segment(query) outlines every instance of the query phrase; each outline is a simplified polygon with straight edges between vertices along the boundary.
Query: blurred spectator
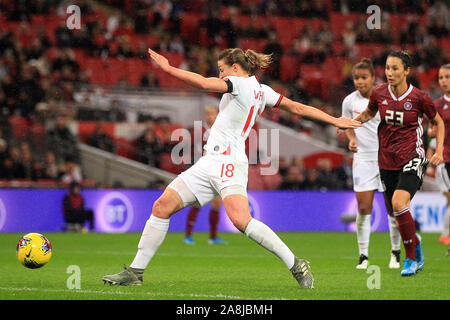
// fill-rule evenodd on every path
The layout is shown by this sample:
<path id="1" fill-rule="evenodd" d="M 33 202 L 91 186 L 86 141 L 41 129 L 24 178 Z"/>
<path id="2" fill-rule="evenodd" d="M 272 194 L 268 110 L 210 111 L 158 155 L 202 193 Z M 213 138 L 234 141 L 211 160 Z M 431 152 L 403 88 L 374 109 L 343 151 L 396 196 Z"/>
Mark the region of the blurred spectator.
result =
<path id="1" fill-rule="evenodd" d="M 272 64 L 270 68 L 272 76 L 275 78 L 279 78 L 280 72 L 280 63 L 281 57 L 283 54 L 283 49 L 279 42 L 277 35 L 275 31 L 271 31 L 269 34 L 268 41 L 263 51 L 265 55 L 266 54 L 272 54 L 272 60 L 273 60 Z"/>
<path id="2" fill-rule="evenodd" d="M 159 161 L 160 155 L 163 151 L 163 145 L 159 138 L 154 134 L 152 130 L 147 129 L 142 136 L 138 138 L 137 143 L 137 147 L 140 161 L 151 166 L 155 167 L 159 167 Z"/>
<path id="3" fill-rule="evenodd" d="M 142 77 L 140 81 L 140 85 L 145 88 L 159 88 L 159 81 L 154 72 L 150 71 L 147 71 Z"/>
<path id="4" fill-rule="evenodd" d="M 110 122 L 122 122 L 126 121 L 126 115 L 121 109 L 121 104 L 119 100 L 117 99 L 113 99 L 111 103 L 111 107 L 108 113 L 108 116 L 106 120 Z"/>
<path id="5" fill-rule="evenodd" d="M 169 126 L 170 123 L 168 118 L 166 117 L 161 117 L 158 121 L 160 128 L 160 132 L 159 136 L 163 145 L 163 152 L 170 153 L 174 145 L 175 145 L 179 142 L 177 141 L 172 141 L 171 137 L 172 133 L 172 132 Z"/>
<path id="6" fill-rule="evenodd" d="M 11 146 L 9 150 L 9 157 L 11 160 L 12 164 L 13 165 L 9 166 L 9 162 L 7 165 L 8 169 L 12 170 L 12 175 L 14 179 L 24 179 L 25 177 L 25 169 L 23 164 L 22 163 L 20 149 L 16 146 Z"/>
<path id="7" fill-rule="evenodd" d="M 61 114 L 56 117 L 56 123 L 54 128 L 48 131 L 46 140 L 47 150 L 53 151 L 57 157 L 57 158 L 62 159 L 69 157 L 73 159 L 78 160 L 78 156 L 77 141 L 75 137 L 69 129 L 67 123 L 67 117 L 63 114 Z"/>
<path id="8" fill-rule="evenodd" d="M 64 165 L 64 172 L 61 178 L 61 182 L 64 184 L 70 184 L 74 182 L 76 182 L 80 183 L 83 179 L 80 167 L 77 164 L 72 158 L 68 157 L 65 162 Z"/>
<path id="9" fill-rule="evenodd" d="M 337 175 L 338 185 L 338 189 L 348 190 L 352 190 L 353 188 L 352 166 L 352 163 L 353 159 L 350 155 L 346 154 L 345 154 L 343 158 L 343 162 L 342 163 L 335 171 L 336 175 Z"/>
<path id="10" fill-rule="evenodd" d="M 55 153 L 51 151 L 47 151 L 45 155 L 45 157 L 43 166 L 44 174 L 44 178 L 47 179 L 58 180 L 60 173 L 60 171 L 58 163 L 56 162 L 56 158 Z"/>
<path id="11" fill-rule="evenodd" d="M 281 156 L 279 158 L 279 172 L 283 179 L 286 177 L 288 171 L 289 165 L 285 157 Z"/>
<path id="12" fill-rule="evenodd" d="M 294 166 L 290 166 L 287 171 L 286 177 L 280 186 L 281 191 L 282 190 L 301 190 L 305 188 L 305 178 L 303 174 L 298 167 Z"/>
<path id="13" fill-rule="evenodd" d="M 309 169 L 306 174 L 306 178 L 304 182 L 304 189 L 307 190 L 321 190 L 322 186 L 321 183 L 318 178 L 318 171 L 315 169 Z"/>
<path id="14" fill-rule="evenodd" d="M 88 222 L 90 230 L 94 230 L 94 218 L 93 211 L 89 209 L 87 211 L 85 208 L 85 204 L 84 199 L 81 193 L 81 187 L 79 183 L 73 182 L 70 186 L 68 193 L 64 196 L 63 201 L 64 226 L 64 230 L 68 231 L 85 232 L 89 231 L 84 226 L 86 222 Z"/>
<path id="15" fill-rule="evenodd" d="M 88 141 L 88 145 L 92 146 L 111 153 L 115 153 L 115 146 L 114 142 L 109 135 L 106 134 L 103 126 L 100 122 L 96 127 L 95 131 Z"/>
<path id="16" fill-rule="evenodd" d="M 321 190 L 335 190 L 339 189 L 338 177 L 337 176 L 332 167 L 332 163 L 331 159 L 325 158 L 317 160 L 317 165 L 318 179 L 321 186 Z"/>
<path id="17" fill-rule="evenodd" d="M 14 164 L 11 158 L 9 157 L 3 158 L 0 164 L 0 179 L 5 180 L 12 180 L 16 178 L 14 175 Z"/>
<path id="18" fill-rule="evenodd" d="M 0 162 L 8 156 L 8 143 L 7 139 L 4 134 L 4 131 L 2 127 L 0 127 Z"/>

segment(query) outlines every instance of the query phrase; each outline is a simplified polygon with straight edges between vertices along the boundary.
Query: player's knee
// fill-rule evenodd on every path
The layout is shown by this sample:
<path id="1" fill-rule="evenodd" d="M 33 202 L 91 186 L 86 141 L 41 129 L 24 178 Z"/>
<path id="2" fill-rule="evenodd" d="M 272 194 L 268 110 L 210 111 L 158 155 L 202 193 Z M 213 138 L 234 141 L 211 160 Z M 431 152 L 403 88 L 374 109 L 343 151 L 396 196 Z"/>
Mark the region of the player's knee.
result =
<path id="1" fill-rule="evenodd" d="M 392 206 L 393 212 L 398 212 L 402 210 L 407 207 L 408 207 L 408 202 L 403 200 L 404 199 L 398 199 L 394 197 L 392 200 Z"/>
<path id="2" fill-rule="evenodd" d="M 370 205 L 366 205 L 362 204 L 364 205 L 359 205 L 358 210 L 359 214 L 363 215 L 367 215 L 371 214 L 372 210 L 372 206 Z"/>
<path id="3" fill-rule="evenodd" d="M 168 206 L 163 199 L 159 198 L 154 203 L 152 209 L 152 215 L 162 219 L 166 219 L 170 218 L 171 213 L 170 211 L 169 213 Z"/>

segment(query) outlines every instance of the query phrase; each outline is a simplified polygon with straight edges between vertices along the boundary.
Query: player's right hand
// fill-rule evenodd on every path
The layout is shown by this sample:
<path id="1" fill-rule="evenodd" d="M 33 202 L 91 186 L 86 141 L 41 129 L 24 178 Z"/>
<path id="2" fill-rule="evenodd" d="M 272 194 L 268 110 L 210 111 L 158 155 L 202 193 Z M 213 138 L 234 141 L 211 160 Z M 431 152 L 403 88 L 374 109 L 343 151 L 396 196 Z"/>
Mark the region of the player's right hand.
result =
<path id="1" fill-rule="evenodd" d="M 349 150 L 353 152 L 357 152 L 358 150 L 358 144 L 356 140 L 357 139 L 352 139 L 349 141 L 348 148 Z"/>
<path id="2" fill-rule="evenodd" d="M 168 61 L 164 56 L 160 55 L 151 49 L 149 47 L 148 52 L 149 54 L 152 59 L 163 71 L 167 71 L 169 69 L 170 65 Z"/>
<path id="3" fill-rule="evenodd" d="M 354 129 L 362 126 L 362 124 L 361 122 L 350 118 L 349 118 L 342 117 L 338 118 L 335 125 L 337 128 L 344 129 Z"/>

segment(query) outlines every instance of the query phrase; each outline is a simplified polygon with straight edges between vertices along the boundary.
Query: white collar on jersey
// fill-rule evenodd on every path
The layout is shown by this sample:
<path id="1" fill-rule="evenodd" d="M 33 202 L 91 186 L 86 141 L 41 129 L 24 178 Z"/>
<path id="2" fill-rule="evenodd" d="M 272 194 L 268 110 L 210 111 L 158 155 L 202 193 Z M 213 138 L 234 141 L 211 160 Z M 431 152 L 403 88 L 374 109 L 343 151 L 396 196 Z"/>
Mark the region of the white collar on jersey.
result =
<path id="1" fill-rule="evenodd" d="M 450 102 L 450 97 L 448 97 L 448 96 L 444 94 L 443 96 L 446 101 L 449 102 Z"/>
<path id="2" fill-rule="evenodd" d="M 391 87 L 392 86 L 388 85 L 388 89 L 394 101 L 400 101 L 407 97 L 409 94 L 413 89 L 413 88 L 412 84 L 410 84 L 408 89 L 403 95 L 398 98 L 395 96 L 391 89 Z"/>

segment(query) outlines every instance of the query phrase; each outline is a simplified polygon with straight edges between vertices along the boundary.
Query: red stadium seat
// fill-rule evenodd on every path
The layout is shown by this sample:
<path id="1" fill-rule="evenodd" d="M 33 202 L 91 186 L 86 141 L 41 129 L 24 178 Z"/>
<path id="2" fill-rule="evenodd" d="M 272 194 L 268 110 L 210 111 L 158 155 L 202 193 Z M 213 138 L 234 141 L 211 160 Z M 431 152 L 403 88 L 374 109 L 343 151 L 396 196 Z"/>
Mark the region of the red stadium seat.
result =
<path id="1" fill-rule="evenodd" d="M 23 139 L 27 137 L 29 130 L 29 121 L 25 118 L 18 116 L 10 116 L 9 120 L 13 135 L 16 139 Z"/>
<path id="2" fill-rule="evenodd" d="M 87 180 L 82 180 L 80 183 L 80 184 L 82 187 L 83 188 L 95 188 L 97 185 L 97 181 L 89 179 L 85 179 Z"/>
<path id="3" fill-rule="evenodd" d="M 334 169 L 338 167 L 342 164 L 343 159 L 343 155 L 339 153 L 331 152 L 319 152 L 303 158 L 304 165 L 307 170 L 312 169 L 317 167 L 317 162 L 318 160 L 323 158 L 330 159 L 332 162 L 332 168 Z"/>
<path id="4" fill-rule="evenodd" d="M 296 18 L 275 17 L 271 20 L 273 28 L 277 31 L 279 42 L 285 51 L 288 51 L 291 46 L 294 39 L 297 38 L 307 23 L 306 19 Z"/>
<path id="5" fill-rule="evenodd" d="M 116 146 L 116 149 L 117 155 L 131 159 L 135 160 L 139 160 L 137 158 L 137 152 L 135 143 L 126 139 L 122 138 L 113 138 L 114 142 Z"/>
<path id="6" fill-rule="evenodd" d="M 267 40 L 263 39 L 245 38 L 240 38 L 239 40 L 240 48 L 245 51 L 245 50 L 249 49 L 253 50 L 257 52 L 263 52 L 267 43 Z"/>
<path id="7" fill-rule="evenodd" d="M 295 56 L 288 55 L 284 55 L 281 57 L 280 66 L 280 80 L 285 81 L 291 81 L 297 78 L 299 74 L 299 59 Z"/>
<path id="8" fill-rule="evenodd" d="M 262 175 L 262 179 L 264 183 L 264 189 L 269 190 L 277 190 L 283 181 L 283 179 L 279 173 L 276 174 L 264 175 Z"/>
<path id="9" fill-rule="evenodd" d="M 107 79 L 105 68 L 103 62 L 103 60 L 99 58 L 87 58 L 86 61 L 86 69 L 88 72 L 90 76 L 90 80 L 92 84 L 107 84 L 109 83 Z"/>
<path id="10" fill-rule="evenodd" d="M 195 43 L 199 41 L 199 22 L 206 17 L 202 14 L 194 13 L 183 13 L 180 15 L 181 21 L 181 35 L 183 39 L 189 40 Z"/>
<path id="11" fill-rule="evenodd" d="M 80 121 L 82 122 L 78 122 L 77 133 L 77 134 L 83 142 L 87 142 L 89 139 L 89 137 L 93 135 L 97 126 L 99 125 L 99 122 L 93 121 Z M 111 122 L 106 122 L 101 124 L 105 132 L 108 136 L 112 138 L 114 137 L 115 129 L 115 123 Z"/>
<path id="12" fill-rule="evenodd" d="M 36 182 L 35 186 L 39 188 L 55 188 L 59 185 L 58 184 L 55 180 L 47 179 L 40 179 Z"/>
<path id="13" fill-rule="evenodd" d="M 39 123 L 34 123 L 29 127 L 31 137 L 33 141 L 36 146 L 40 146 L 44 144 L 46 136 L 46 129 L 44 125 Z"/>

